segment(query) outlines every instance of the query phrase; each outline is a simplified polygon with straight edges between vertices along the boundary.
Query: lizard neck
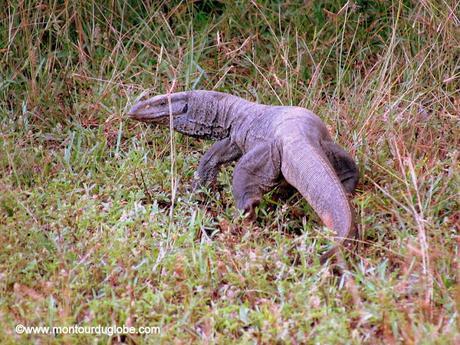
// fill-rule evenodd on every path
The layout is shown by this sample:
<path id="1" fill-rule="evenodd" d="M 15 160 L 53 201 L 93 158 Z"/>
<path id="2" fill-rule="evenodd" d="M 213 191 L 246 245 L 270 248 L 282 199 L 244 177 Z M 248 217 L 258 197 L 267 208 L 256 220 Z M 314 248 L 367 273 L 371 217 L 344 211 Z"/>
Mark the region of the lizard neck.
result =
<path id="1" fill-rule="evenodd" d="M 228 137 L 231 129 L 240 119 L 242 115 L 242 110 L 246 109 L 250 106 L 256 104 L 238 97 L 214 91 L 190 91 L 188 94 L 188 111 L 186 115 L 176 117 L 174 121 L 174 129 L 189 136 L 218 140 Z"/>

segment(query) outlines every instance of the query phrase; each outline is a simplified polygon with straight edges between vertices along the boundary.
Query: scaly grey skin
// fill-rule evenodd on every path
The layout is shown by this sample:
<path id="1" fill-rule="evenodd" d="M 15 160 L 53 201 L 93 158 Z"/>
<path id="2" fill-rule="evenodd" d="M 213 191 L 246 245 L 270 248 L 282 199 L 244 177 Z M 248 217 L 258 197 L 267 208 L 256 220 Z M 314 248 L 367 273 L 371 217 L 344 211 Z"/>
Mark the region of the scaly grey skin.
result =
<path id="1" fill-rule="evenodd" d="M 320 118 L 305 108 L 288 106 L 270 106 L 253 103 L 232 95 L 211 91 L 188 91 L 156 96 L 144 101 L 137 102 L 128 113 L 130 117 L 139 121 L 169 126 L 171 114 L 174 130 L 190 136 L 217 140 L 203 156 L 198 166 L 196 186 L 200 186 L 214 182 L 221 165 L 238 160 L 234 171 L 232 187 L 237 207 L 252 216 L 264 193 L 281 184 L 288 184 L 296 188 L 313 208 L 327 227 L 336 231 L 339 244 L 343 244 L 355 234 L 353 211 L 346 195 L 355 189 L 358 179 L 358 169 L 351 156 L 338 145 L 333 142 L 326 127 Z M 323 262 L 337 251 L 335 247 L 321 257 L 320 261 Z"/>

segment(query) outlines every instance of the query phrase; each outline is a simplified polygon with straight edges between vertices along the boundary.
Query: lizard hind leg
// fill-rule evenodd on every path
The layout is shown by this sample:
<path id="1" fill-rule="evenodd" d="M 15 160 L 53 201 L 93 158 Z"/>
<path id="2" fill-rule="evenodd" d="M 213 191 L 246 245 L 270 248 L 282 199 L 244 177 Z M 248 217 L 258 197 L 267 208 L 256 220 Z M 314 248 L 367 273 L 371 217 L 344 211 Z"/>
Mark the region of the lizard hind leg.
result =
<path id="1" fill-rule="evenodd" d="M 273 188 L 279 183 L 280 169 L 280 158 L 278 150 L 274 149 L 273 145 L 260 145 L 243 155 L 241 159 L 236 166 L 233 175 L 233 194 L 236 201 L 237 208 L 243 211 L 249 219 L 254 219 L 255 215 L 255 208 L 260 202 L 264 194 Z"/>
<path id="2" fill-rule="evenodd" d="M 327 157 L 334 169 L 346 192 L 351 194 L 355 189 L 359 179 L 359 171 L 357 165 L 353 159 L 342 147 L 335 143 L 331 141 L 323 141 L 321 144 Z"/>

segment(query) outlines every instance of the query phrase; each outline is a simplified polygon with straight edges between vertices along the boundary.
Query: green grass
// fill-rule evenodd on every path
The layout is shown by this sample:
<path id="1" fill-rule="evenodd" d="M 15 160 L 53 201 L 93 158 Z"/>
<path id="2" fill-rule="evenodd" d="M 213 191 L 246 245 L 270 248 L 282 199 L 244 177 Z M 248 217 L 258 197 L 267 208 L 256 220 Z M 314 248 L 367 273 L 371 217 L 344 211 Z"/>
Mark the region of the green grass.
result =
<path id="1" fill-rule="evenodd" d="M 0 9 L 0 343 L 80 344 L 93 343 L 187 343 L 448 344 L 459 343 L 459 238 L 460 56 L 459 1 L 348 1 L 337 0 L 296 2 L 246 1 L 158 2 L 86 1 L 8 1 Z M 219 177 L 220 193 L 189 194 L 198 159 L 210 144 L 127 120 L 125 111 L 143 93 L 158 94 L 173 90 L 215 89 L 263 103 L 305 106 L 323 118 L 334 138 L 356 158 L 362 175 L 353 202 L 361 235 L 355 252 L 346 254 L 347 268 L 342 276 L 317 261 L 329 244 L 329 235 L 307 203 L 298 197 L 280 201 L 270 194 L 262 202 L 256 223 L 250 225 L 238 215 L 231 193 L 232 167 L 224 168 Z M 14 329 L 17 324 L 32 326 L 156 326 L 161 334 L 112 337 L 101 335 L 17 335 Z"/>

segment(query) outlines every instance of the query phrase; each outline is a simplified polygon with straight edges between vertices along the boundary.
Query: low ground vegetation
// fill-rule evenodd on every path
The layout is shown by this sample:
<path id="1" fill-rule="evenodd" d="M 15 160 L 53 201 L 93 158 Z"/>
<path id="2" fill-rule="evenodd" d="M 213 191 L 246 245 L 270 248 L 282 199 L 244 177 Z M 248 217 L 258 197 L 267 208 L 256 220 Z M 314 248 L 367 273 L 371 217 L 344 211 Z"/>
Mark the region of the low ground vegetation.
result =
<path id="1" fill-rule="evenodd" d="M 239 1 L 164 2 L 110 1 L 7 1 L 0 10 L 0 314 L 1 343 L 89 343 L 96 335 L 17 335 L 15 325 L 41 326 L 102 325 L 159 326 L 160 335 L 96 336 L 96 342 L 169 343 L 311 343 L 320 344 L 365 343 L 451 344 L 459 342 L 458 237 L 460 212 L 458 206 L 459 174 L 458 163 L 460 98 L 459 1 L 311 1 L 299 2 Z M 267 104 L 301 105 L 315 111 L 327 124 L 334 138 L 356 158 L 362 175 L 353 202 L 361 235 L 355 252 L 346 254 L 347 268 L 342 276 L 318 263 L 319 254 L 327 249 L 329 235 L 306 202 L 297 196 L 284 201 L 271 192 L 259 207 L 257 222 L 249 224 L 237 213 L 231 194 L 231 166 L 219 175 L 219 193 L 189 194 L 194 171 L 209 143 L 127 120 L 126 111 L 139 95 L 164 93 L 169 90 L 215 89 Z"/>

